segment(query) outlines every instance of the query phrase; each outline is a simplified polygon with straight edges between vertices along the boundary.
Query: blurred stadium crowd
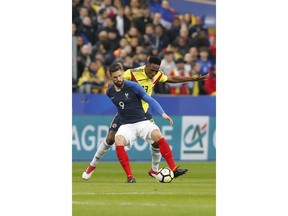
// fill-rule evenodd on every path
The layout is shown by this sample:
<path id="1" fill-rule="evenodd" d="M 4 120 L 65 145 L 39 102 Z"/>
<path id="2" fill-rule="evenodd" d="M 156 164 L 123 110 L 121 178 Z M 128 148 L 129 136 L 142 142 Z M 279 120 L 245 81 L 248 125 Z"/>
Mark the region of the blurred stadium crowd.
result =
<path id="1" fill-rule="evenodd" d="M 215 31 L 211 33 L 205 25 L 205 17 L 195 16 L 189 13 L 179 14 L 172 8 L 170 7 L 169 0 L 72 0 L 72 36 L 75 43 L 75 57 L 76 74 L 72 79 L 73 92 L 86 93 L 105 93 L 110 83 L 109 75 L 106 70 L 112 63 L 121 62 L 126 70 L 128 69 L 145 65 L 149 56 L 156 55 L 162 59 L 160 68 L 166 75 L 191 76 L 195 74 L 208 75 L 207 80 L 194 82 L 174 84 L 162 83 L 158 83 L 154 89 L 154 94 L 193 95 L 216 95 L 216 35 Z"/>

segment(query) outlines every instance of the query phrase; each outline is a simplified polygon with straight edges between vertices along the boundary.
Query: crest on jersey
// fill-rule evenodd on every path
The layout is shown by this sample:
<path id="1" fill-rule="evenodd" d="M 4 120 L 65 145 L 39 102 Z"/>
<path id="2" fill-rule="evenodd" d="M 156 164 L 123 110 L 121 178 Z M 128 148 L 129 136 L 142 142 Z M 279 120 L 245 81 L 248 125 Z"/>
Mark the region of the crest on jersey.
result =
<path id="1" fill-rule="evenodd" d="M 129 93 L 126 92 L 125 94 L 126 98 L 127 99 L 128 99 Z"/>

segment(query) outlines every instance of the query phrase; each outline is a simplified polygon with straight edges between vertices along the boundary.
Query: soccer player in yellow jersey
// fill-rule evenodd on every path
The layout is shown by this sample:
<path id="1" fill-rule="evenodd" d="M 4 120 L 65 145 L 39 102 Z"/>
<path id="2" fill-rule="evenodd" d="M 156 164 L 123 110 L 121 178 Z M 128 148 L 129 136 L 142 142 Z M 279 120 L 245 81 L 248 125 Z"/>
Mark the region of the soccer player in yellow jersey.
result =
<path id="1" fill-rule="evenodd" d="M 147 65 L 136 68 L 126 70 L 124 74 L 124 79 L 133 81 L 139 83 L 150 96 L 152 95 L 154 86 L 159 82 L 175 83 L 179 83 L 193 81 L 205 80 L 208 76 L 183 77 L 179 76 L 167 77 L 160 69 L 161 60 L 156 56 L 151 56 L 148 61 Z M 104 155 L 114 143 L 115 139 L 115 135 L 121 124 L 117 113 L 113 119 L 109 129 L 108 135 L 105 140 L 102 140 L 94 156 L 87 169 L 82 173 L 82 178 L 86 180 L 90 179 L 98 163 Z M 150 176 L 155 177 L 158 171 L 159 165 L 161 159 L 161 155 L 158 147 L 156 143 L 151 144 L 152 166 L 148 173 Z M 142 101 L 142 105 L 145 112 L 147 112 L 149 105 L 144 101 Z M 152 122 L 152 117 L 150 114 Z"/>

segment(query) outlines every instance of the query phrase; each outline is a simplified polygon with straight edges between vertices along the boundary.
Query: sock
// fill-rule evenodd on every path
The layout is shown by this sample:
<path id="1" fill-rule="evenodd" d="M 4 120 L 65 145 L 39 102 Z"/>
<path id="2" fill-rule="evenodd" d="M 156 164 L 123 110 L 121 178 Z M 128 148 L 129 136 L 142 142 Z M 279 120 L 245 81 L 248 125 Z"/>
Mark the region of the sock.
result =
<path id="1" fill-rule="evenodd" d="M 106 152 L 108 151 L 111 146 L 112 145 L 108 145 L 105 140 L 102 140 L 100 143 L 100 144 L 91 162 L 90 163 L 91 166 L 95 167 L 101 159 Z"/>
<path id="2" fill-rule="evenodd" d="M 90 174 L 95 168 L 95 166 L 93 166 L 89 165 L 86 171 L 87 174 Z"/>
<path id="3" fill-rule="evenodd" d="M 129 158 L 124 148 L 124 146 L 116 146 L 116 151 L 118 159 L 125 172 L 127 176 L 127 177 L 132 176 L 133 176 L 132 173 L 130 166 Z"/>
<path id="4" fill-rule="evenodd" d="M 150 151 L 151 149 L 152 163 L 152 170 L 157 171 L 159 170 L 159 164 L 161 160 L 161 155 L 159 149 L 160 148 L 156 148 L 151 145 Z"/>
<path id="5" fill-rule="evenodd" d="M 174 160 L 172 152 L 167 142 L 164 137 L 162 138 L 161 139 L 157 141 L 157 143 L 159 147 L 161 155 L 164 157 L 171 170 L 174 171 L 177 167 Z"/>

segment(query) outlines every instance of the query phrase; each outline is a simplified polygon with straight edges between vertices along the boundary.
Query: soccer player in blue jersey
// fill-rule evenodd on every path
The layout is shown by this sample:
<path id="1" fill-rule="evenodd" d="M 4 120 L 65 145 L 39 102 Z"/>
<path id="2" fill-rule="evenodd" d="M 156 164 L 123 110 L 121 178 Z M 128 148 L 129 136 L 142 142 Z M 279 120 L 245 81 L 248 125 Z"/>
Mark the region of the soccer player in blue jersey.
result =
<path id="1" fill-rule="evenodd" d="M 142 106 L 142 100 L 146 101 L 153 109 L 165 119 L 169 121 L 173 125 L 173 120 L 165 113 L 159 103 L 147 94 L 143 88 L 138 83 L 130 81 L 124 81 L 123 70 L 119 64 L 114 64 L 110 66 L 109 71 L 114 84 L 107 90 L 106 94 L 112 101 L 117 108 L 120 121 L 122 123 L 115 136 L 115 141 L 117 157 L 123 168 L 127 176 L 127 182 L 132 183 L 136 182 L 131 170 L 129 158 L 123 146 L 131 147 L 138 137 L 150 143 L 155 142 L 158 144 L 161 155 L 163 156 L 171 170 L 174 172 L 174 176 L 177 177 L 188 172 L 188 169 L 180 169 L 176 166 L 171 149 L 159 129 L 158 126 L 150 121 L 151 117 L 149 113 L 145 112 Z"/>

